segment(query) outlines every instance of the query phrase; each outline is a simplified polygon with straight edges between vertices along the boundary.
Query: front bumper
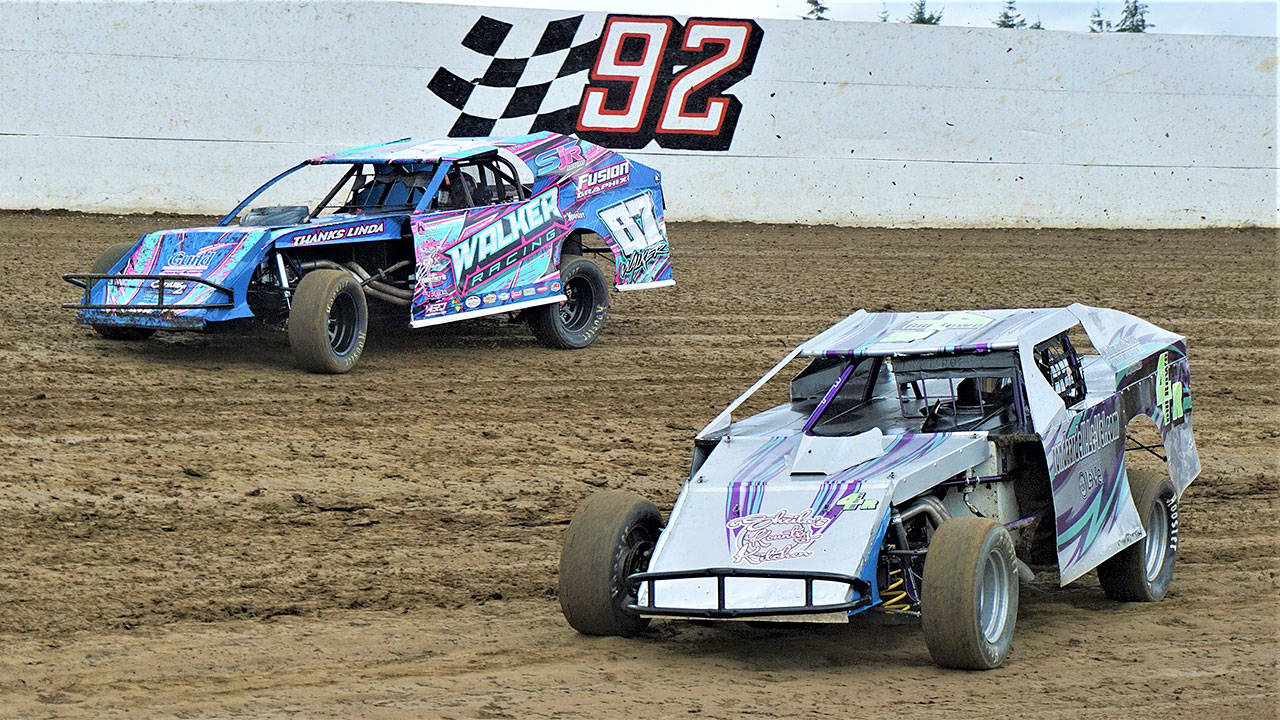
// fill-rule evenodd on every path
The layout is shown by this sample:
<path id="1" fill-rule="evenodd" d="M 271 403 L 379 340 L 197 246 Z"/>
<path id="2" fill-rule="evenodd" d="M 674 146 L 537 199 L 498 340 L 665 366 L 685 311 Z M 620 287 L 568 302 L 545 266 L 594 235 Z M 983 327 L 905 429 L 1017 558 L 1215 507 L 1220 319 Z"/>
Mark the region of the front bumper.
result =
<path id="1" fill-rule="evenodd" d="M 634 573 L 627 578 L 629 588 L 637 592 L 642 584 L 646 591 L 646 602 L 626 604 L 627 611 L 646 616 L 666 616 L 719 619 L 797 615 L 813 615 L 835 613 L 852 613 L 870 606 L 876 602 L 872 587 L 864 579 L 838 573 L 795 570 L 756 570 L 745 568 L 722 567 L 693 570 Z M 728 607 L 726 601 L 726 578 L 736 578 L 770 580 L 785 580 L 803 582 L 804 602 L 798 605 L 758 607 Z M 672 607 L 658 605 L 654 596 L 660 581 L 714 579 L 716 584 L 716 607 Z M 854 595 L 851 599 L 843 602 L 814 604 L 814 581 L 847 585 Z"/>
<path id="2" fill-rule="evenodd" d="M 63 303 L 63 308 L 78 309 L 77 320 L 84 324 L 186 330 L 203 328 L 206 322 L 206 312 L 234 309 L 233 292 L 230 288 L 194 276 L 152 274 L 129 274 L 69 273 L 61 276 L 68 282 L 82 288 L 84 293 L 80 301 Z M 131 302 L 126 304 L 94 303 L 91 299 L 94 288 L 99 282 L 121 281 L 147 283 L 146 292 L 155 291 L 155 303 Z M 213 291 L 210 301 L 194 303 L 180 302 L 166 302 L 166 291 L 174 295 L 187 295 L 189 284 L 203 285 Z M 145 290 L 141 285 L 136 289 Z"/>

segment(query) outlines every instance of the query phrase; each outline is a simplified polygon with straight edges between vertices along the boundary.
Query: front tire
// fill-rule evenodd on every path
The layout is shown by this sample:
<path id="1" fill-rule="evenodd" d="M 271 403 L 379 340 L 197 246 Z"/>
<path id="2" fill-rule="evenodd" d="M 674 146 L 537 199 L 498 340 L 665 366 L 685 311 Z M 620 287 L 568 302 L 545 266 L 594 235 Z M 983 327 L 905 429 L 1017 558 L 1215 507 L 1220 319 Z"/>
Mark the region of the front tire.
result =
<path id="1" fill-rule="evenodd" d="M 1170 479 L 1158 473 L 1139 470 L 1128 470 L 1131 495 L 1140 514 L 1146 535 L 1144 539 L 1129 546 L 1098 566 L 1097 571 L 1099 582 L 1105 594 L 1113 600 L 1131 602 L 1152 602 L 1161 600 L 1165 596 L 1172 578 L 1176 559 L 1178 522 L 1176 491 Z"/>
<path id="2" fill-rule="evenodd" d="M 112 340 L 137 341 L 146 339 L 155 333 L 155 329 L 132 327 L 125 327 L 110 325 L 94 324 L 90 326 L 102 337 Z M 93 263 L 90 270 L 91 274 L 107 274 L 116 263 L 134 248 L 135 243 L 118 243 L 110 246 L 103 251 Z"/>
<path id="3" fill-rule="evenodd" d="M 926 644 L 935 663 L 944 667 L 985 670 L 997 667 L 1006 659 L 1011 646 L 1019 599 L 1019 589 L 1013 541 L 1008 531 L 993 519 L 974 517 L 945 519 L 934 534 L 928 547 L 923 574 L 921 617 Z"/>
<path id="4" fill-rule="evenodd" d="M 566 532 L 561 555 L 558 592 L 563 615 L 571 626 L 580 633 L 591 635 L 633 636 L 644 630 L 650 620 L 627 611 L 624 606 L 636 600 L 625 581 L 630 574 L 646 570 L 661 528 L 661 516 L 656 507 L 634 493 L 622 491 L 605 491 L 590 497 L 571 522 Z"/>
<path id="5" fill-rule="evenodd" d="M 291 348 L 298 366 L 311 372 L 335 374 L 348 372 L 362 355 L 367 333 L 368 313 L 365 295 L 360 285 L 349 273 L 340 270 L 322 269 L 310 272 L 303 276 L 294 293 L 289 314 L 288 330 Z"/>
<path id="6" fill-rule="evenodd" d="M 529 322 L 532 332 L 540 342 L 548 347 L 560 349 L 580 349 L 592 344 L 602 331 L 606 320 L 609 301 L 608 284 L 602 271 L 592 260 L 580 255 L 561 254 L 561 281 L 566 300 L 560 303 L 540 306 L 529 310 Z"/>

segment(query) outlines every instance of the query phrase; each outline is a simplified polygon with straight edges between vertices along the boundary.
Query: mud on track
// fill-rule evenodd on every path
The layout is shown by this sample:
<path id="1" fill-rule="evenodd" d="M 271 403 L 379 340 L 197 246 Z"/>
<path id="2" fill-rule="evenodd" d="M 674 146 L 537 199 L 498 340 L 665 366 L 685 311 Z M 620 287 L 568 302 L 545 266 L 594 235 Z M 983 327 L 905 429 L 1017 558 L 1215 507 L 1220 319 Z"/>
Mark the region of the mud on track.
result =
<path id="1" fill-rule="evenodd" d="M 603 717 L 769 717 L 792 716 L 1274 717 L 1277 700 L 1278 439 L 1277 239 L 1274 232 L 898 231 L 712 224 L 672 225 L 677 287 L 618 296 L 599 343 L 581 353 L 543 350 L 524 327 L 490 319 L 426 332 L 376 325 L 358 370 L 342 377 L 309 376 L 291 368 L 286 339 L 278 334 L 162 335 L 141 344 L 108 343 L 57 306 L 77 294 L 57 274 L 87 267 L 101 248 L 151 229 L 194 224 L 194 218 L 13 213 L 0 215 L 0 716 Z M 1180 562 L 1169 599 L 1155 606 L 1107 602 L 1091 575 L 1060 591 L 1048 572 L 1025 591 L 1009 665 L 982 675 L 933 669 L 916 622 L 867 612 L 848 626 L 774 629 L 658 623 L 640 640 L 583 638 L 562 623 L 554 594 L 559 536 L 578 502 L 601 486 L 632 488 L 668 508 L 679 490 L 693 432 L 793 345 L 856 308 L 901 310 L 1062 304 L 1075 300 L 1121 308 L 1188 336 L 1192 355 L 1196 429 L 1205 471 L 1184 497 Z"/>

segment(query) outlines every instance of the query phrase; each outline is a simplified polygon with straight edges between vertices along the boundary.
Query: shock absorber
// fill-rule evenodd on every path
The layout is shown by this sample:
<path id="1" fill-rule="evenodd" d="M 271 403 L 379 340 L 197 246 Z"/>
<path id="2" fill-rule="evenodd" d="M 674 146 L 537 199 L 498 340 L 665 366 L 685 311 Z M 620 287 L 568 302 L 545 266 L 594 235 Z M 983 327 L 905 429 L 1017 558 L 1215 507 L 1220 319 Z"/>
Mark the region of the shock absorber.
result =
<path id="1" fill-rule="evenodd" d="M 884 611 L 894 614 L 917 614 L 916 601 L 912 594 L 913 585 L 909 581 L 910 564 L 912 560 L 908 537 L 900 512 L 896 508 L 892 511 L 890 520 L 896 537 L 898 547 L 889 557 L 889 566 L 886 585 L 881 591 L 882 602 L 881 606 Z"/>

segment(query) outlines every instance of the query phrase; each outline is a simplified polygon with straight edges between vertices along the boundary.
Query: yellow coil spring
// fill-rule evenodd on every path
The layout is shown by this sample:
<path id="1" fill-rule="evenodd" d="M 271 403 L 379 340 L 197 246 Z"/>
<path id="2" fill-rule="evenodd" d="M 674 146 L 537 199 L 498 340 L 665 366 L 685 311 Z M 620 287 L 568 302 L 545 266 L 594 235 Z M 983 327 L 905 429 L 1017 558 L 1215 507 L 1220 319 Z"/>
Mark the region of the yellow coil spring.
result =
<path id="1" fill-rule="evenodd" d="M 912 608 L 908 593 L 904 589 L 904 582 L 899 568 L 889 571 L 890 583 L 882 592 L 882 609 L 888 612 L 910 612 Z"/>

